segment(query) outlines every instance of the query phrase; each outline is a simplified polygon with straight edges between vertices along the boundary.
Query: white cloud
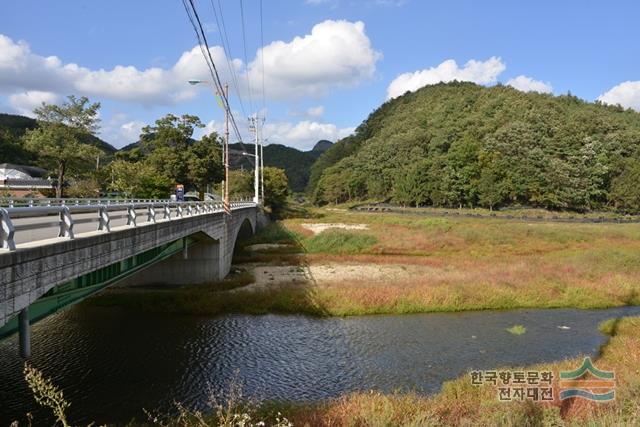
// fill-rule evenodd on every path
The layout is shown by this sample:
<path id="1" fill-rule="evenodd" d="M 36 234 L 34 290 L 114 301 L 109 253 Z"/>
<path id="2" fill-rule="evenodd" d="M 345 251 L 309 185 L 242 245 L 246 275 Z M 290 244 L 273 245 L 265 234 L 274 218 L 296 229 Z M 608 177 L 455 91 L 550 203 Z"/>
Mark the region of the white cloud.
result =
<path id="1" fill-rule="evenodd" d="M 338 128 L 335 124 L 304 120 L 297 122 L 282 122 L 266 123 L 263 129 L 263 136 L 267 140 L 267 144 L 280 144 L 290 146 L 303 151 L 310 150 L 314 146 L 317 141 L 324 139 L 334 142 L 351 134 L 355 131 L 355 127 Z M 215 132 L 219 135 L 223 135 L 223 123 L 213 120 L 208 122 L 197 137 Z M 243 122 L 238 122 L 238 126 L 242 133 L 244 143 L 251 143 L 253 139 L 253 134 L 248 133 L 246 124 Z M 235 138 L 232 133 L 231 142 L 235 142 Z"/>
<path id="2" fill-rule="evenodd" d="M 614 105 L 618 104 L 626 108 L 631 108 L 637 111 L 640 111 L 640 81 L 626 81 L 615 86 L 597 98 L 600 101 L 609 104 Z"/>
<path id="3" fill-rule="evenodd" d="M 53 103 L 57 102 L 61 99 L 57 94 L 50 92 L 32 90 L 34 91 L 28 91 L 21 93 L 12 94 L 8 99 L 10 105 L 14 110 L 20 114 L 31 117 L 34 117 L 33 110 L 37 107 L 41 106 L 43 102 L 48 103 Z"/>
<path id="4" fill-rule="evenodd" d="M 25 42 L 14 42 L 10 38 L 0 34 L 0 92 L 9 93 L 18 90 L 48 92 L 60 94 L 76 93 L 81 95 L 94 96 L 108 99 L 146 104 L 169 104 L 195 96 L 196 90 L 188 86 L 186 82 L 189 78 L 206 78 L 206 67 L 198 47 L 184 53 L 172 68 L 164 69 L 156 67 L 140 70 L 132 66 L 116 66 L 110 70 L 91 70 L 73 63 L 64 63 L 55 56 L 46 57 L 33 53 Z M 211 49 L 214 60 L 224 61 L 224 54 L 220 47 Z"/>
<path id="5" fill-rule="evenodd" d="M 131 143 L 139 141 L 139 137 L 141 133 L 141 129 L 147 124 L 138 120 L 133 120 L 125 114 L 121 113 L 117 113 L 112 116 L 107 121 L 102 123 L 99 137 L 117 148 L 121 148 Z"/>
<path id="6" fill-rule="evenodd" d="M 276 41 L 259 50 L 255 59 L 249 65 L 249 76 L 256 89 L 261 86 L 262 72 L 262 61 L 264 58 L 265 81 L 268 99 L 296 99 L 308 96 L 315 97 L 324 96 L 334 89 L 354 86 L 373 77 L 376 69 L 376 63 L 383 55 L 374 50 L 369 39 L 365 33 L 365 26 L 363 22 L 355 22 L 327 20 L 314 26 L 309 34 L 302 37 L 296 37 L 289 42 Z"/>
<path id="7" fill-rule="evenodd" d="M 471 60 L 466 63 L 461 69 L 455 60 L 450 59 L 443 62 L 437 66 L 411 73 L 412 72 L 402 74 L 395 78 L 387 88 L 387 99 L 398 97 L 408 91 L 415 91 L 427 85 L 431 85 L 441 82 L 449 82 L 454 80 L 474 82 L 480 84 L 488 84 L 495 83 L 498 77 L 506 68 L 506 66 L 499 57 L 494 56 L 485 61 Z"/>
<path id="8" fill-rule="evenodd" d="M 247 76 L 251 80 L 253 93 L 262 93 L 262 61 L 264 57 L 266 93 L 270 99 L 295 99 L 307 96 L 321 96 L 336 88 L 354 86 L 374 75 L 376 62 L 382 56 L 373 49 L 362 22 L 334 21 L 328 20 L 314 26 L 310 34 L 288 41 L 276 41 L 259 50 L 256 57 L 248 66 L 238 59 L 227 60 L 223 49 L 219 46 L 210 47 L 210 51 L 223 81 L 233 81 L 228 63 L 238 77 L 239 89 L 246 98 Z M 210 79 L 208 69 L 198 46 L 182 54 L 174 65 L 168 68 L 154 67 L 141 70 L 133 66 L 118 65 L 108 70 L 103 69 L 93 70 L 74 63 L 64 63 L 56 56 L 45 57 L 32 52 L 28 44 L 23 41 L 15 42 L 7 36 L 0 34 L 0 93 L 10 94 L 19 91 L 34 91 L 61 94 L 76 94 L 147 105 L 164 105 L 173 104 L 196 97 L 198 88 L 187 85 L 189 79 Z"/>
<path id="9" fill-rule="evenodd" d="M 319 118 L 324 114 L 325 110 L 324 106 L 320 105 L 319 106 L 311 107 L 303 111 L 299 111 L 295 110 L 291 111 L 287 114 L 291 115 L 289 116 L 298 117 Z"/>
<path id="10" fill-rule="evenodd" d="M 308 116 L 313 117 L 321 117 L 324 113 L 325 109 L 324 108 L 324 106 L 318 106 L 309 108 L 306 112 Z"/>
<path id="11" fill-rule="evenodd" d="M 539 81 L 527 76 L 521 75 L 507 81 L 506 85 L 512 86 L 514 88 L 524 92 L 552 93 L 553 89 L 552 85 L 548 82 Z"/>
<path id="12" fill-rule="evenodd" d="M 267 143 L 274 143 L 286 145 L 305 151 L 311 149 L 320 140 L 324 139 L 334 142 L 351 134 L 355 131 L 355 127 L 339 128 L 334 124 L 309 121 L 301 121 L 295 124 L 290 122 L 270 123 L 266 124 L 264 128 L 264 136 L 269 139 Z"/>
<path id="13" fill-rule="evenodd" d="M 209 135 L 214 132 L 215 132 L 219 135 L 223 135 L 224 129 L 223 125 L 224 126 L 222 122 L 218 122 L 214 120 L 212 120 L 205 124 L 205 127 L 200 130 L 200 134 L 198 137 L 200 138 L 205 135 Z"/>

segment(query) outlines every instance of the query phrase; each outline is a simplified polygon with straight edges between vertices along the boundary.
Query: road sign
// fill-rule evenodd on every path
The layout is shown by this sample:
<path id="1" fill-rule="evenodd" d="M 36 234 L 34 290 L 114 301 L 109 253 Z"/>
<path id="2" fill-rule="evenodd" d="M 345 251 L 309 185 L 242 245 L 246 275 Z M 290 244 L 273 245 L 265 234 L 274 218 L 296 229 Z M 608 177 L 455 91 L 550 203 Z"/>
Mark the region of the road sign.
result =
<path id="1" fill-rule="evenodd" d="M 179 201 L 184 201 L 184 185 L 180 184 L 177 184 L 176 187 L 176 200 Z"/>

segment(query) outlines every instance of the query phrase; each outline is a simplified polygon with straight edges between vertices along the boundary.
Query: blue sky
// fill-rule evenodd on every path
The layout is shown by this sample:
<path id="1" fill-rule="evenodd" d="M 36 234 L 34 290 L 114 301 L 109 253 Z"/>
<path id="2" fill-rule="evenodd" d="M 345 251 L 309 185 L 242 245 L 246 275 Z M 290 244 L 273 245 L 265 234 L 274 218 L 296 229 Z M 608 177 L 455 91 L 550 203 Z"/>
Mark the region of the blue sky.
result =
<path id="1" fill-rule="evenodd" d="M 243 50 L 239 0 L 220 0 L 231 47 L 232 63 L 239 80 L 239 92 L 245 108 L 242 112 L 237 94 L 232 89 L 232 103 L 241 128 L 245 129 L 243 116 L 250 113 L 247 78 L 252 89 L 254 105 L 261 106 L 262 57 L 265 61 L 264 76 L 267 86 L 265 136 L 276 142 L 308 150 L 318 138 L 335 139 L 346 135 L 386 99 L 428 84 L 455 79 L 490 85 L 501 82 L 517 88 L 559 94 L 569 92 L 588 100 L 600 100 L 640 110 L 640 27 L 636 22 L 640 12 L 640 3 L 632 1 L 516 1 L 334 0 L 263 0 L 265 49 L 260 45 L 259 0 L 243 0 L 246 23 L 247 62 Z M 206 87 L 192 88 L 185 81 L 193 77 L 206 78 L 204 63 L 180 0 L 44 1 L 24 0 L 0 4 L 0 111 L 27 114 L 41 102 L 58 102 L 67 94 L 85 95 L 103 104 L 101 137 L 118 147 L 136 140 L 141 126 L 169 113 L 198 115 L 207 125 L 206 131 L 219 130 L 223 114 Z M 207 29 L 212 52 L 225 80 L 231 80 L 226 58 L 220 46 L 220 36 L 209 0 L 195 1 Z"/>

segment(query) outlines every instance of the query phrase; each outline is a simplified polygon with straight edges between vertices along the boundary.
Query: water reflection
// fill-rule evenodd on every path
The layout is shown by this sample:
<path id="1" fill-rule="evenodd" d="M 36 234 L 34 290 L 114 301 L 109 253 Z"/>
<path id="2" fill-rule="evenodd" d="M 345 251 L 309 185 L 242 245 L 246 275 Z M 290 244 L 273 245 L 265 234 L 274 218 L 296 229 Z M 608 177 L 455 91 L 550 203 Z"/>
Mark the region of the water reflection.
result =
<path id="1" fill-rule="evenodd" d="M 73 422 L 125 422 L 134 417 L 145 419 L 143 409 L 167 411 L 177 400 L 191 407 L 204 408 L 210 393 L 222 393 L 234 377 L 242 384 L 245 393 L 260 399 L 293 400 L 320 400 L 357 390 L 412 390 L 422 393 L 438 392 L 443 381 L 456 377 L 471 369 L 486 369 L 509 365 L 526 365 L 594 353 L 606 340 L 597 330 L 598 323 L 607 318 L 640 314 L 640 307 L 595 311 L 572 310 L 488 312 L 318 319 L 300 316 L 255 316 L 233 315 L 214 318 L 141 314 L 120 309 L 78 306 L 34 326 L 32 365 L 40 369 L 65 391 L 65 395 L 72 404 L 69 414 Z M 0 425 L 5 425 L 31 411 L 43 418 L 22 380 L 22 362 L 18 356 L 16 336 L 0 343 L 0 402 Z M 514 324 L 525 324 L 528 333 L 521 336 L 510 335 L 504 329 Z"/>

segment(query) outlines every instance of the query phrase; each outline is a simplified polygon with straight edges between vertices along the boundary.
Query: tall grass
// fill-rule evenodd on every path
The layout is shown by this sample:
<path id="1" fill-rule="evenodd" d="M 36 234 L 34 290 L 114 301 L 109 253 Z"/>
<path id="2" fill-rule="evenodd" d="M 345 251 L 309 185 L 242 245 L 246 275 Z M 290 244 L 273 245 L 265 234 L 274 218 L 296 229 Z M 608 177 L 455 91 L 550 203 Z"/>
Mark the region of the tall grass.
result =
<path id="1" fill-rule="evenodd" d="M 252 237 L 240 243 L 247 245 L 267 243 L 286 244 L 296 244 L 299 239 L 298 235 L 285 227 L 282 222 L 272 222 L 262 228 Z"/>
<path id="2" fill-rule="evenodd" d="M 351 254 L 361 253 L 371 248 L 377 241 L 376 237 L 368 234 L 335 230 L 327 230 L 313 237 L 305 239 L 303 242 L 304 249 L 309 253 Z"/>

